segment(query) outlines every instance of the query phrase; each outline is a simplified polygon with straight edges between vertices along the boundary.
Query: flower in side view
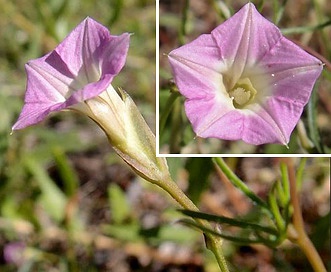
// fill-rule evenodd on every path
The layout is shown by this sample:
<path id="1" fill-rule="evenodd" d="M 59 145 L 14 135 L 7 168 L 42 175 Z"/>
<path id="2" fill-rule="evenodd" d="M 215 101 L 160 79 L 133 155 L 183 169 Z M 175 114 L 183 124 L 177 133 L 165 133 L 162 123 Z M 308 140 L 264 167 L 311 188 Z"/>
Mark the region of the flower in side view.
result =
<path id="1" fill-rule="evenodd" d="M 181 94 L 186 98 L 185 109 L 187 115 L 197 136 L 205 138 L 211 137 L 228 140 L 242 140 L 250 144 L 278 143 L 287 145 L 291 134 L 301 116 L 304 107 L 308 101 L 314 84 L 323 69 L 322 62 L 309 54 L 284 37 L 276 26 L 263 17 L 256 9 L 252 3 L 248 3 L 237 13 L 215 29 L 209 34 L 202 35 L 192 42 L 170 52 L 169 59 L 172 68 L 175 81 Z"/>
<path id="2" fill-rule="evenodd" d="M 23 108 L 18 120 L 11 129 L 18 130 L 42 121 L 48 114 L 65 109 L 73 110 L 87 115 L 97 123 L 105 132 L 113 148 L 139 175 L 150 181 L 159 180 L 164 173 L 168 174 L 167 165 L 164 158 L 156 158 L 155 147 L 155 136 L 150 130 L 133 101 L 122 89 L 117 93 L 110 83 L 124 66 L 128 50 L 130 34 L 126 33 L 119 36 L 112 36 L 106 28 L 91 18 L 87 18 L 78 25 L 54 50 L 43 57 L 31 61 L 26 65 L 27 77 L 27 89 Z"/>
<path id="3" fill-rule="evenodd" d="M 88 17 L 79 24 L 53 51 L 42 57 L 34 60 L 29 61 L 26 65 L 27 78 L 27 88 L 24 106 L 20 115 L 17 121 L 12 128 L 14 130 L 21 129 L 39 122 L 43 120 L 49 113 L 59 111 L 63 109 L 69 108 L 73 105 L 96 96 L 105 90 L 123 67 L 125 63 L 129 45 L 130 34 L 126 33 L 119 36 L 110 35 L 108 29 L 92 19 Z"/>

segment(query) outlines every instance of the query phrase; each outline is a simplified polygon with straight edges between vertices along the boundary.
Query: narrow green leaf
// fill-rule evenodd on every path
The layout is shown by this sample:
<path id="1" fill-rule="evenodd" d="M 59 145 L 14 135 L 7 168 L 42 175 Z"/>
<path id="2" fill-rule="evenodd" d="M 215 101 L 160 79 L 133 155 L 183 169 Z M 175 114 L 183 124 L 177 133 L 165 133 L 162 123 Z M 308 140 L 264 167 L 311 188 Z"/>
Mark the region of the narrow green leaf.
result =
<path id="1" fill-rule="evenodd" d="M 282 186 L 284 193 L 285 196 L 289 201 L 290 197 L 289 178 L 288 176 L 287 165 L 285 163 L 281 163 L 280 165 L 281 175 Z"/>
<path id="2" fill-rule="evenodd" d="M 209 233 L 213 235 L 218 236 L 224 239 L 226 239 L 230 241 L 242 244 L 250 244 L 263 243 L 263 241 L 259 239 L 251 239 L 246 237 L 234 236 L 225 234 L 221 232 L 218 232 L 214 230 L 207 228 L 195 223 L 193 220 L 187 219 L 181 219 L 179 222 L 188 226 L 191 227 L 195 228 L 203 232 L 204 233 Z"/>
<path id="3" fill-rule="evenodd" d="M 261 225 L 237 219 L 225 217 L 224 216 L 214 215 L 198 212 L 187 210 L 178 210 L 182 213 L 193 218 L 205 219 L 205 220 L 218 223 L 221 224 L 227 224 L 227 225 L 239 227 L 245 229 L 252 229 L 264 232 L 270 234 L 277 235 L 278 231 L 273 228 L 265 226 L 261 226 Z"/>

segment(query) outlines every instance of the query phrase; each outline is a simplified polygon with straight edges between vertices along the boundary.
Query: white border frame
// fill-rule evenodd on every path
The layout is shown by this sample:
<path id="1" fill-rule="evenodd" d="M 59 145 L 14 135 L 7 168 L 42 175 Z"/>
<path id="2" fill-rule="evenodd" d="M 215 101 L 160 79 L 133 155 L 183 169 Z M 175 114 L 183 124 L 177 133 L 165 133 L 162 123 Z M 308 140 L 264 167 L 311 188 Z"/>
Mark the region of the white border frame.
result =
<path id="1" fill-rule="evenodd" d="M 156 101 L 156 131 L 155 130 L 156 138 L 156 157 L 182 157 L 186 158 L 193 157 L 209 157 L 207 158 L 214 157 L 266 157 L 271 158 L 275 157 L 279 158 L 286 157 L 330 157 L 330 154 L 272 154 L 193 154 L 160 154 L 159 151 L 159 110 L 159 85 L 160 81 L 159 74 L 160 67 L 159 66 L 160 55 L 159 46 L 159 0 L 156 0 L 156 41 L 156 76 L 155 80 L 156 84 L 156 95 L 155 93 Z"/>

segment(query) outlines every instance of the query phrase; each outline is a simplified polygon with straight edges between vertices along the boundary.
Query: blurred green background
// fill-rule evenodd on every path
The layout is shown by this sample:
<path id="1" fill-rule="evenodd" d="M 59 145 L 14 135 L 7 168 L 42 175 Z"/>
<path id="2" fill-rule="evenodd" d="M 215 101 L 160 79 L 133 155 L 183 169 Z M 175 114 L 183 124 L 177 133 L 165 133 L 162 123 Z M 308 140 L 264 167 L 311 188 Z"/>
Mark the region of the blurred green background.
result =
<path id="1" fill-rule="evenodd" d="M 310 102 L 305 108 L 302 119 L 306 132 L 301 134 L 306 138 L 305 142 L 314 143 L 308 148 L 303 148 L 303 142 L 299 140 L 298 129 L 294 130 L 289 143 L 289 149 L 282 145 L 270 144 L 256 146 L 247 144 L 242 141 L 228 141 L 210 138 L 206 139 L 196 137 L 184 111 L 184 99 L 180 96 L 173 105 L 163 129 L 160 133 L 160 140 L 159 145 L 161 154 L 243 154 L 266 153 L 270 154 L 331 153 L 331 131 L 330 127 L 331 119 L 331 45 L 330 41 L 331 33 L 331 8 L 330 1 L 305 0 L 287 1 L 274 0 L 268 1 L 256 0 L 250 2 L 254 3 L 263 16 L 273 22 L 283 31 L 284 35 L 328 64 L 324 66 L 324 70 L 316 84 Z M 226 19 L 240 9 L 247 1 L 243 0 L 229 1 L 202 1 L 194 0 L 188 1 L 160 0 L 160 80 L 159 105 L 160 119 L 169 109 L 168 100 L 171 93 L 175 91 L 170 68 L 166 54 L 183 44 L 193 40 L 203 33 L 209 33 Z M 316 29 L 310 28 L 325 23 L 325 25 Z"/>

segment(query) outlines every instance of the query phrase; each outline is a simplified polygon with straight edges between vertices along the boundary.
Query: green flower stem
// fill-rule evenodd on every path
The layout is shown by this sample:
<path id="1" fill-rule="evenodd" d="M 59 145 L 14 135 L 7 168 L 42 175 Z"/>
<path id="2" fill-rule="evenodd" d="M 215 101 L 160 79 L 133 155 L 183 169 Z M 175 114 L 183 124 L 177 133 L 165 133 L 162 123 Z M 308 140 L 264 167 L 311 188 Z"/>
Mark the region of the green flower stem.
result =
<path id="1" fill-rule="evenodd" d="M 289 228 L 288 233 L 288 238 L 299 246 L 306 256 L 313 267 L 314 271 L 319 272 L 326 272 L 326 269 L 316 249 L 305 231 L 303 218 L 302 217 L 302 213 L 298 194 L 296 186 L 296 177 L 293 162 L 291 158 L 284 158 L 285 163 L 287 164 L 289 177 L 290 189 L 291 201 L 293 208 L 293 228 Z"/>
<path id="2" fill-rule="evenodd" d="M 162 180 L 155 182 L 154 183 L 163 189 L 185 209 L 188 210 L 199 212 L 199 210 L 197 207 L 184 193 L 172 179 L 169 175 Z M 221 244 L 222 246 L 222 240 L 221 238 L 206 232 L 205 236 L 207 240 L 207 248 L 213 252 L 220 268 L 222 272 L 227 272 L 229 271 L 227 267 L 226 261 L 223 254 Z M 207 221 L 195 218 L 194 219 L 196 223 L 203 228 L 208 229 L 212 229 L 210 225 Z"/>
<path id="3" fill-rule="evenodd" d="M 248 197 L 257 204 L 261 207 L 266 209 L 269 213 L 270 211 L 269 206 L 250 189 L 235 173 L 231 170 L 222 158 L 213 158 L 214 161 L 220 168 L 229 180 L 238 188 Z"/>

